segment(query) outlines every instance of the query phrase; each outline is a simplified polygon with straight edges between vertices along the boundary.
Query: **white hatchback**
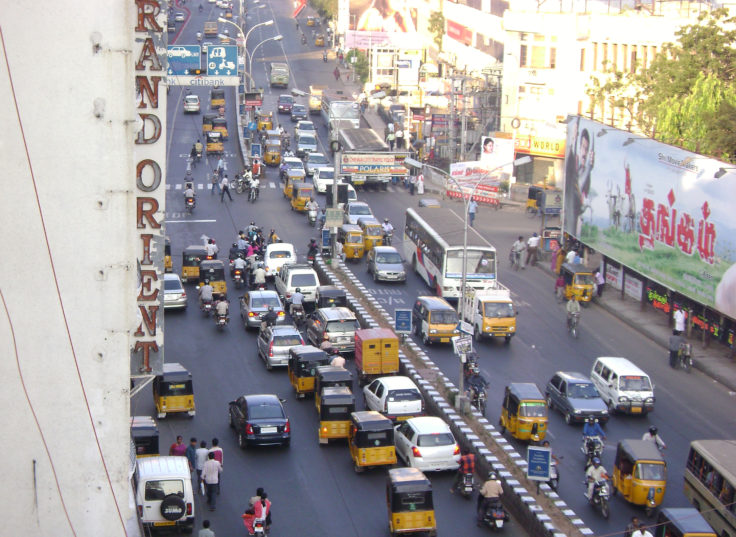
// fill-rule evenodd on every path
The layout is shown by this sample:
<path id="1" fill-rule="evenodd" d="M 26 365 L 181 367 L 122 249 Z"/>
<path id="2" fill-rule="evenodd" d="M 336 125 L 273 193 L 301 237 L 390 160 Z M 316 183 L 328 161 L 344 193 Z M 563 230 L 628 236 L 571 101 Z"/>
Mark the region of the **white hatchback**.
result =
<path id="1" fill-rule="evenodd" d="M 397 455 L 409 466 L 416 468 L 422 471 L 438 471 L 455 470 L 459 469 L 460 453 L 460 448 L 449 427 L 441 418 L 428 416 L 412 418 L 395 427 L 395 443 Z"/>
<path id="2" fill-rule="evenodd" d="M 184 104 L 183 108 L 185 113 L 200 113 L 200 98 L 196 95 L 187 95 L 184 99 Z"/>
<path id="3" fill-rule="evenodd" d="M 335 172 L 334 167 L 324 167 L 322 168 L 318 168 L 314 171 L 313 182 L 316 192 L 324 194 L 328 188 L 332 186 L 334 180 Z M 342 184 L 342 180 L 338 180 L 338 184 Z"/>
<path id="4" fill-rule="evenodd" d="M 284 264 L 294 264 L 298 261 L 294 246 L 289 243 L 280 243 L 276 242 L 267 246 L 264 258 L 265 269 L 268 278 L 274 278 Z"/>

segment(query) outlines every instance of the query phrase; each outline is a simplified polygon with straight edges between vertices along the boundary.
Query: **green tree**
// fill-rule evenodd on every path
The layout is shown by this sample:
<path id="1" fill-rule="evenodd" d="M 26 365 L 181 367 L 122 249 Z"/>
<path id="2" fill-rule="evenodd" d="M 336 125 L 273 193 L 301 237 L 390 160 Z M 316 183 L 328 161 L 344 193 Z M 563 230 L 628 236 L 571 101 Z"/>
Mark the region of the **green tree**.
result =
<path id="1" fill-rule="evenodd" d="M 337 12 L 338 0 L 310 0 L 310 4 L 318 13 L 322 18 L 331 19 L 337 17 Z"/>
<path id="2" fill-rule="evenodd" d="M 429 32 L 434 35 L 433 41 L 437 46 L 440 53 L 442 50 L 443 37 L 445 33 L 445 18 L 442 12 L 435 11 L 430 14 L 428 25 Z"/>
<path id="3" fill-rule="evenodd" d="M 352 65 L 359 81 L 364 82 L 368 81 L 369 75 L 369 66 L 368 59 L 365 53 L 359 50 L 351 49 L 346 56 L 346 61 Z M 355 62 L 353 63 L 352 57 L 355 57 Z"/>

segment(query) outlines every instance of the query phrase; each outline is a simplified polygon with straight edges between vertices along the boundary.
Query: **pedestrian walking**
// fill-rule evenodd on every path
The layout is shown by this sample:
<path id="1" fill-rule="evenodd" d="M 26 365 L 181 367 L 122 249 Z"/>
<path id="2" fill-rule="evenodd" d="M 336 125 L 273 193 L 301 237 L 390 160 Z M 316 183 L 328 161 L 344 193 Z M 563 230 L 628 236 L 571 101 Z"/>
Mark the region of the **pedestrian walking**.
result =
<path id="1" fill-rule="evenodd" d="M 219 441 L 218 438 L 213 438 L 211 444 L 212 442 L 212 447 L 209 451 L 214 454 L 215 459 L 219 462 L 222 468 L 224 468 L 224 453 L 222 449 L 219 445 Z M 221 474 L 218 483 L 218 488 L 217 493 L 220 494 L 219 485 L 221 482 Z"/>
<path id="2" fill-rule="evenodd" d="M 470 226 L 473 227 L 474 221 L 476 215 L 477 209 L 477 202 L 473 199 L 471 199 L 468 205 L 468 217 Z"/>
<path id="3" fill-rule="evenodd" d="M 676 309 L 673 316 L 675 325 L 675 330 L 680 334 L 684 333 L 685 329 L 686 314 L 683 309 Z"/>
<path id="4" fill-rule="evenodd" d="M 536 264 L 537 259 L 537 255 L 540 238 L 536 232 L 527 240 L 527 255 L 525 265 L 532 265 Z"/>
<path id="5" fill-rule="evenodd" d="M 335 67 L 333 74 L 335 78 L 336 81 L 340 80 L 340 71 L 338 67 Z"/>
<path id="6" fill-rule="evenodd" d="M 211 524 L 209 520 L 204 520 L 202 524 L 203 528 L 198 532 L 198 537 L 215 537 L 215 533 L 210 528 Z"/>
<path id="7" fill-rule="evenodd" d="M 215 190 L 220 191 L 219 182 L 219 173 L 217 169 L 214 169 L 211 178 L 212 189 L 211 187 L 211 194 L 213 195 L 215 194 Z"/>
<path id="8" fill-rule="evenodd" d="M 220 180 L 223 176 L 226 169 L 226 164 L 223 157 L 220 157 L 217 164 L 217 169 Z"/>
<path id="9" fill-rule="evenodd" d="M 202 440 L 200 443 L 200 447 L 196 449 L 195 458 L 195 467 L 197 475 L 197 483 L 201 482 L 201 475 L 206 461 L 208 457 L 209 452 L 206 441 Z"/>
<path id="10" fill-rule="evenodd" d="M 404 145 L 404 131 L 400 128 L 398 128 L 395 133 L 396 147 L 398 149 L 403 149 Z"/>
<path id="11" fill-rule="evenodd" d="M 602 297 L 603 289 L 605 284 L 605 280 L 600 270 L 595 270 L 594 276 L 596 287 L 596 293 L 599 298 Z"/>
<path id="12" fill-rule="evenodd" d="M 420 173 L 417 177 L 416 184 L 417 194 L 419 195 L 423 195 L 424 193 L 424 177 L 422 173 Z"/>
<path id="13" fill-rule="evenodd" d="M 389 131 L 388 136 L 387 134 L 386 140 L 389 145 L 390 149 L 390 151 L 394 151 L 395 137 L 395 133 L 391 131 Z"/>
<path id="14" fill-rule="evenodd" d="M 409 178 L 409 191 L 410 195 L 414 195 L 415 188 L 417 179 L 415 175 L 411 175 Z"/>
<path id="15" fill-rule="evenodd" d="M 638 517 L 634 516 L 633 516 L 630 523 L 626 526 L 624 534 L 624 537 L 631 537 L 634 532 L 638 528 L 639 522 L 639 521 Z"/>
<path id="16" fill-rule="evenodd" d="M 215 458 L 215 454 L 211 451 L 208 455 L 208 459 L 204 465 L 202 475 L 202 482 L 204 483 L 208 506 L 210 511 L 215 511 L 216 507 L 216 498 L 219 492 L 220 475 L 222 471 L 222 466 Z"/>
<path id="17" fill-rule="evenodd" d="M 190 445 L 186 448 L 185 455 L 189 462 L 190 472 L 194 472 L 196 465 L 196 459 L 197 441 L 195 437 L 190 438 Z"/>
<path id="18" fill-rule="evenodd" d="M 170 446 L 169 453 L 170 456 L 185 456 L 187 448 L 186 444 L 183 443 L 183 437 L 180 435 L 176 437 L 176 441 Z"/>
<path id="19" fill-rule="evenodd" d="M 234 201 L 230 193 L 229 184 L 229 180 L 227 174 L 221 179 L 223 180 L 220 182 L 220 186 L 222 190 L 222 191 L 220 195 L 221 199 L 221 202 L 224 202 L 224 196 L 226 193 L 230 200 L 230 201 Z"/>

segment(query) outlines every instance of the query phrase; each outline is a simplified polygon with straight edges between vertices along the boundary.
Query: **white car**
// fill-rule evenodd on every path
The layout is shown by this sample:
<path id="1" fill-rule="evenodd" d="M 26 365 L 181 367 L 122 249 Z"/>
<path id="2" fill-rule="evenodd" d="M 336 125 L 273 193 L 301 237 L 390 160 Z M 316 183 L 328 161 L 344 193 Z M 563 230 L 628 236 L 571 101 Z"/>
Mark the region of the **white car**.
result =
<path id="1" fill-rule="evenodd" d="M 187 305 L 187 295 L 184 289 L 179 275 L 174 273 L 165 273 L 164 278 L 164 309 L 186 309 Z"/>
<path id="2" fill-rule="evenodd" d="M 438 471 L 455 470 L 459 469 L 460 453 L 460 448 L 447 424 L 439 417 L 428 416 L 408 419 L 403 423 L 395 427 L 395 443 L 397 456 L 403 460 L 407 466 L 413 467 L 423 471 Z"/>
<path id="3" fill-rule="evenodd" d="M 169 58 L 177 57 L 181 58 L 185 58 L 190 56 L 190 51 L 182 46 L 173 46 L 168 49 L 167 54 Z"/>
<path id="4" fill-rule="evenodd" d="M 313 176 L 313 182 L 316 192 L 324 194 L 328 188 L 331 188 L 334 180 L 335 172 L 334 167 L 323 167 L 315 169 Z M 342 183 L 342 179 L 338 179 L 338 184 Z"/>
<path id="5" fill-rule="evenodd" d="M 200 98 L 196 95 L 187 95 L 184 99 L 184 104 L 183 108 L 185 113 L 200 113 Z"/>
<path id="6" fill-rule="evenodd" d="M 295 264 L 297 261 L 297 256 L 293 244 L 287 243 L 274 243 L 267 246 L 264 258 L 265 269 L 268 278 L 274 278 L 284 264 Z"/>
<path id="7" fill-rule="evenodd" d="M 378 378 L 363 388 L 364 398 L 367 410 L 375 410 L 396 422 L 424 414 L 424 403 L 420 391 L 411 379 L 405 376 L 389 376 Z"/>
<path id="8" fill-rule="evenodd" d="M 328 167 L 332 166 L 330 161 L 324 154 L 315 151 L 307 155 L 305 159 L 305 167 L 307 175 L 311 177 L 318 167 Z"/>
<path id="9" fill-rule="evenodd" d="M 181 22 L 185 21 L 185 14 L 181 12 L 177 12 L 175 16 L 175 21 L 177 22 Z"/>
<path id="10" fill-rule="evenodd" d="M 316 127 L 312 121 L 302 120 L 297 123 L 294 133 L 294 137 L 298 140 L 299 136 L 303 134 L 309 134 L 315 136 L 317 135 L 316 131 Z"/>
<path id="11" fill-rule="evenodd" d="M 207 54 L 208 47 L 211 46 L 212 46 L 213 43 L 208 41 L 206 41 L 201 44 L 201 53 L 203 54 Z"/>

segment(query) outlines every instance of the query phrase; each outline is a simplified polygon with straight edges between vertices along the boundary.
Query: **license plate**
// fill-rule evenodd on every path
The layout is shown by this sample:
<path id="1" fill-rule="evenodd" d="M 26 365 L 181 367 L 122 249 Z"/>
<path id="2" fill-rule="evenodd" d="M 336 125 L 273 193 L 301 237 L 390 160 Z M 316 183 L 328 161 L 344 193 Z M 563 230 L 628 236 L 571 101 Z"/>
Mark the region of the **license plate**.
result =
<path id="1" fill-rule="evenodd" d="M 403 421 L 407 420 L 412 416 L 397 416 L 396 420 L 399 421 Z"/>
<path id="2" fill-rule="evenodd" d="M 449 342 L 450 340 L 450 338 L 440 338 L 440 342 L 445 343 Z"/>
<path id="3" fill-rule="evenodd" d="M 631 407 L 631 412 L 634 413 L 641 413 L 642 411 L 641 407 Z"/>
<path id="4" fill-rule="evenodd" d="M 163 522 L 154 522 L 153 525 L 156 526 L 171 526 L 175 525 L 175 522 L 173 521 L 167 521 Z"/>
<path id="5" fill-rule="evenodd" d="M 262 427 L 260 430 L 260 432 L 264 434 L 275 433 L 277 432 L 277 427 Z"/>

